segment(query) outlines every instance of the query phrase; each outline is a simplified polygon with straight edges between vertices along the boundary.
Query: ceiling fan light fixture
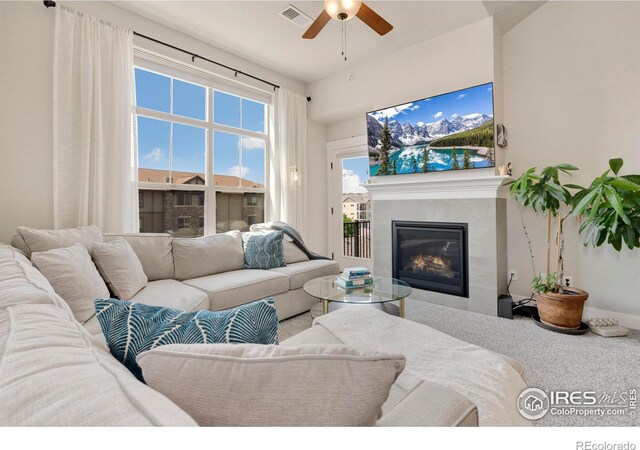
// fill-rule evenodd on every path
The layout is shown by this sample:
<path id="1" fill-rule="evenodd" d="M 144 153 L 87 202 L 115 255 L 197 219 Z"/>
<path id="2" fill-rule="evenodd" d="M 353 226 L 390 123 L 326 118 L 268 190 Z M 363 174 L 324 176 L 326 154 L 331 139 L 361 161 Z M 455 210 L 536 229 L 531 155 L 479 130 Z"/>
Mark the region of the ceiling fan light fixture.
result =
<path id="1" fill-rule="evenodd" d="M 324 8 L 331 18 L 344 21 L 353 18 L 358 12 L 362 4 L 362 1 L 352 0 L 324 0 Z"/>

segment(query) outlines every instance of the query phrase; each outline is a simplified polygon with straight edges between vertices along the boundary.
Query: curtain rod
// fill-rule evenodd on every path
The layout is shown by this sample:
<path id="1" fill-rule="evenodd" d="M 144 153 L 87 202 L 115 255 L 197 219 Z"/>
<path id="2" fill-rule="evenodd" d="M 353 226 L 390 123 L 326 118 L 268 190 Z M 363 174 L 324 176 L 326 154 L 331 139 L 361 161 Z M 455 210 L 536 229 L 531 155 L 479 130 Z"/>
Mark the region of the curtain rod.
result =
<path id="1" fill-rule="evenodd" d="M 224 68 L 234 72 L 236 78 L 240 74 L 252 79 L 262 82 L 273 87 L 274 91 L 280 88 L 280 86 L 263 79 L 226 65 L 194 53 L 173 45 L 134 31 L 133 32 L 134 35 L 173 49 L 189 55 L 191 56 L 192 62 L 195 62 L 196 58 L 200 59 Z M 43 3 L 47 8 L 52 7 L 56 7 L 56 2 L 51 0 L 44 0 Z M 311 101 L 309 97 L 307 101 Z"/>

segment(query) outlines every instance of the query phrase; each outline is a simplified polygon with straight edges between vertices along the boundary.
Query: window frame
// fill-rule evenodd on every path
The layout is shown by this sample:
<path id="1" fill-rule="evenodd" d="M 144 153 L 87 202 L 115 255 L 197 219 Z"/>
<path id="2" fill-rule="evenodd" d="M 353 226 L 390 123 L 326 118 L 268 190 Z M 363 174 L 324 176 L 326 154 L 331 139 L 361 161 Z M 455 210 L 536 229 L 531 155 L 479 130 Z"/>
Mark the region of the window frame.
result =
<path id="1" fill-rule="evenodd" d="M 272 119 L 274 94 L 221 76 L 198 67 L 191 65 L 140 48 L 134 47 L 134 67 L 201 86 L 206 88 L 206 108 L 205 121 L 170 113 L 153 110 L 133 105 L 134 119 L 137 123 L 138 116 L 205 129 L 205 185 L 191 184 L 159 183 L 142 181 L 138 181 L 138 190 L 185 191 L 204 191 L 204 201 L 205 235 L 216 233 L 217 222 L 216 217 L 216 192 L 237 193 L 256 193 L 263 194 L 265 199 L 263 207 L 265 219 L 270 215 L 268 196 L 270 180 L 270 154 L 272 143 Z M 265 141 L 264 188 L 219 186 L 214 185 L 214 164 L 215 152 L 214 133 L 217 131 L 240 136 L 239 143 L 239 163 L 242 167 L 242 136 L 260 139 Z M 216 90 L 240 97 L 241 122 L 242 127 L 242 98 L 265 104 L 264 133 L 214 123 L 214 94 Z M 169 154 L 170 162 L 169 177 L 173 180 L 171 164 L 173 140 L 173 125 L 171 125 L 170 147 Z M 172 90 L 170 96 L 171 111 L 173 107 Z"/>

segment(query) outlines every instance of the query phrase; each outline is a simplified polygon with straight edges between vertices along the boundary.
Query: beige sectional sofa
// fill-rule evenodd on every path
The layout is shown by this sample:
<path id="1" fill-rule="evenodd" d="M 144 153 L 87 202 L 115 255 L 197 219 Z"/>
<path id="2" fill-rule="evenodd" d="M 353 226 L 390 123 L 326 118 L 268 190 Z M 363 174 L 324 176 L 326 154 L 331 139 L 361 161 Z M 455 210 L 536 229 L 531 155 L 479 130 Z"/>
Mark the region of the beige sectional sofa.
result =
<path id="1" fill-rule="evenodd" d="M 108 352 L 99 325 L 94 317 L 82 326 L 74 317 L 69 307 L 25 255 L 30 251 L 25 242 L 14 238 L 13 247 L 0 245 L 0 403 L 0 425 L 95 426 L 131 425 L 172 426 L 196 425 L 192 418 L 166 397 L 139 381 Z M 515 410 L 517 396 L 525 386 L 520 363 L 476 346 L 462 342 L 420 324 L 388 315 L 372 308 L 355 307 L 342 309 L 316 319 L 313 327 L 283 342 L 282 346 L 345 344 L 354 348 L 406 355 L 406 367 L 392 387 L 377 426 L 440 426 L 527 425 Z M 287 266 L 267 271 L 252 271 L 228 266 L 233 257 L 226 258 L 220 271 L 184 260 L 183 244 L 199 247 L 211 244 L 199 242 L 183 243 L 166 235 L 120 235 L 135 249 L 149 282 L 133 299 L 137 302 L 183 309 L 225 309 L 268 296 L 275 297 L 280 320 L 307 310 L 315 301 L 304 293 L 302 286 L 307 279 L 339 272 L 333 261 L 309 260 L 295 248 L 285 246 Z M 233 252 L 239 249 L 225 237 L 225 251 Z M 107 241 L 117 236 L 104 236 Z M 190 278 L 196 271 L 201 276 Z M 203 270 L 215 272 L 203 275 Z"/>
<path id="2" fill-rule="evenodd" d="M 318 301 L 302 290 L 303 284 L 314 278 L 339 273 L 339 265 L 333 260 L 311 260 L 294 244 L 285 239 L 283 246 L 286 266 L 268 270 L 242 269 L 244 263 L 242 233 L 237 231 L 198 238 L 174 238 L 168 234 L 107 234 L 101 238 L 106 242 L 121 238 L 129 243 L 138 257 L 148 281 L 147 285 L 129 300 L 154 306 L 170 307 L 188 311 L 201 310 L 223 310 L 268 297 L 274 298 L 279 319 L 283 320 L 309 310 Z M 22 235 L 16 235 L 11 243 L 28 257 L 32 251 Z M 94 335 L 101 335 L 101 329 L 98 320 L 94 317 L 83 325 Z"/>

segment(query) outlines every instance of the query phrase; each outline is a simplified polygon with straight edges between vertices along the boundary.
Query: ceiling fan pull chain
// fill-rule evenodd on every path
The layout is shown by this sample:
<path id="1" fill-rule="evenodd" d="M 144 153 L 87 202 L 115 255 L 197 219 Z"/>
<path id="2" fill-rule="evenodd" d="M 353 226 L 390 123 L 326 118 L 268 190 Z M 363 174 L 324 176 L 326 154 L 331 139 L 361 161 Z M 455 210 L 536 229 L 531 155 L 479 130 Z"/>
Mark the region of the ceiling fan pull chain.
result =
<path id="1" fill-rule="evenodd" d="M 347 61 L 347 25 L 348 24 L 344 23 L 344 60 Z"/>
<path id="2" fill-rule="evenodd" d="M 345 50 L 344 47 L 345 42 L 344 39 L 344 21 L 341 21 L 341 54 L 343 57 L 345 53 L 344 50 Z"/>

